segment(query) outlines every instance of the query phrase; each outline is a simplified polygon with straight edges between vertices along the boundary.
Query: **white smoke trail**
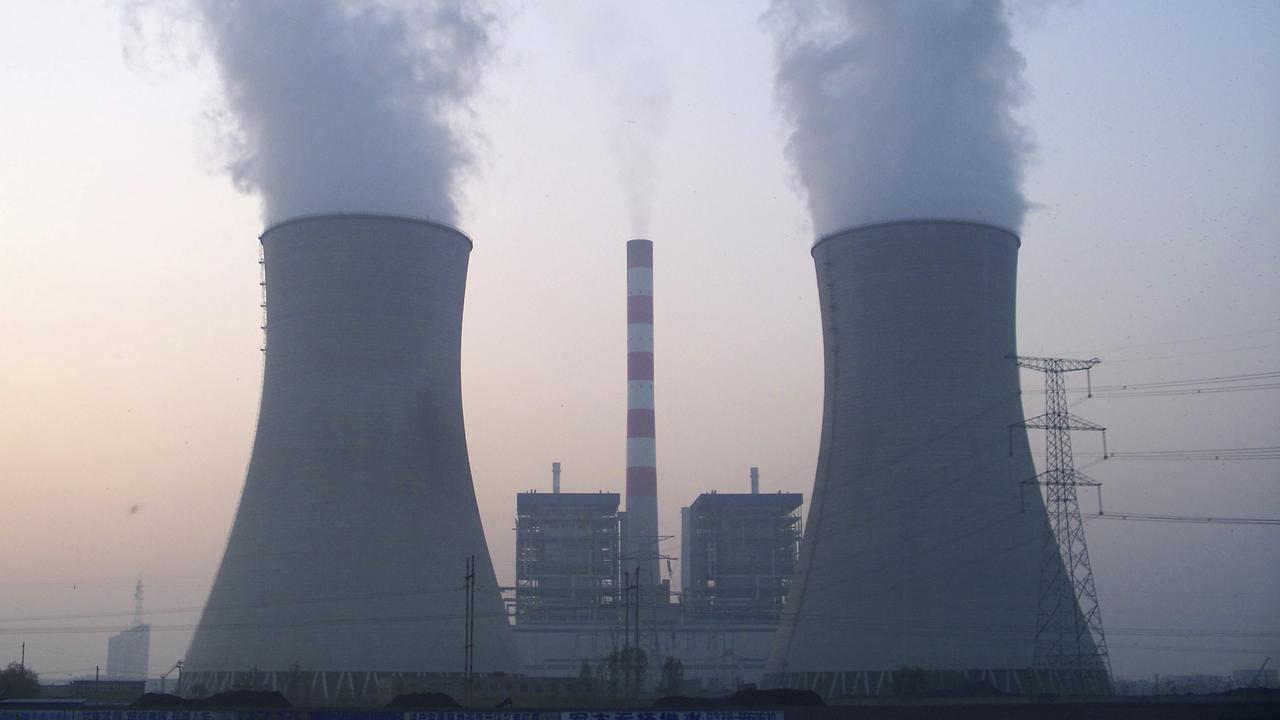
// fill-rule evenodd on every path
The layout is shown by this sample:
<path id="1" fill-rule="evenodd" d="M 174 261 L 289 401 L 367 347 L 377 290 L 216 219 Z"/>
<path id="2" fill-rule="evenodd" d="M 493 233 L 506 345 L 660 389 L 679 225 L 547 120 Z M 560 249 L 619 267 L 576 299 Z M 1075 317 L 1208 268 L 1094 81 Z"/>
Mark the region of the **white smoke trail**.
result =
<path id="1" fill-rule="evenodd" d="M 775 0 L 762 23 L 774 35 L 777 69 L 775 89 L 779 105 L 791 128 L 785 150 L 805 192 L 816 233 L 821 235 L 862 224 L 912 218 L 944 218 L 983 221 L 1019 232 L 1027 206 L 1020 184 L 1031 147 L 1029 132 L 1016 121 L 1014 111 L 1027 93 L 1022 76 L 1024 60 L 1013 46 L 1003 3 L 993 0 Z"/>
<path id="2" fill-rule="evenodd" d="M 457 222 L 456 193 L 459 176 L 472 160 L 471 141 L 466 129 L 470 103 L 490 52 L 493 17 L 467 0 L 439 0 L 424 3 L 287 0 L 192 0 L 195 15 L 216 65 L 232 124 L 228 171 L 238 188 L 260 194 L 267 223 L 303 214 L 342 211 L 369 211 L 424 216 L 447 223 Z"/>
<path id="3" fill-rule="evenodd" d="M 635 237 L 647 237 L 658 183 L 660 148 L 668 126 L 671 103 L 671 89 L 661 51 L 655 44 L 654 34 L 627 4 L 588 4 L 588 15 L 578 20 L 579 53 L 584 71 L 592 78 L 605 97 L 603 116 L 609 146 L 615 161 L 631 226 L 630 231 Z"/>
<path id="4" fill-rule="evenodd" d="M 616 159 L 628 210 L 632 234 L 638 237 L 647 237 L 658 183 L 658 152 L 667 127 L 670 104 L 670 93 L 665 77 L 654 63 L 636 60 L 626 64 L 618 81 L 612 85 L 615 117 L 611 133 L 611 145 Z"/>

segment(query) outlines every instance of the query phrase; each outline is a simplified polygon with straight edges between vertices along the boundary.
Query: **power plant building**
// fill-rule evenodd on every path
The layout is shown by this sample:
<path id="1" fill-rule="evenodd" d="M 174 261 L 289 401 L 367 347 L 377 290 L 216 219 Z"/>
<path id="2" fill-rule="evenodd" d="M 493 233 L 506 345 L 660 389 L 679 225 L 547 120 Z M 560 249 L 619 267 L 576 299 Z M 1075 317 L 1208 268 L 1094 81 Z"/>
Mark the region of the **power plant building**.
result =
<path id="1" fill-rule="evenodd" d="M 150 625 L 140 622 L 108 638 L 108 648 L 106 672 L 107 677 L 114 680 L 144 680 L 148 679 L 149 657 L 149 643 Z"/>
<path id="2" fill-rule="evenodd" d="M 905 666 L 923 667 L 933 688 L 983 681 L 1010 692 L 1105 693 L 1111 688 L 1108 670 L 1096 652 L 1071 666 L 1049 662 L 1035 651 L 1043 567 L 1061 563 L 1038 487 L 1023 484 L 1036 475 L 1025 431 L 1017 365 L 1007 356 L 1015 354 L 1015 302 L 1018 237 L 1005 229 L 972 222 L 908 221 L 860 227 L 823 237 L 814 247 L 825 352 L 825 393 L 817 472 L 796 576 L 769 661 L 765 685 L 811 689 L 828 696 L 890 694 L 894 672 Z"/>
<path id="3" fill-rule="evenodd" d="M 615 493 L 548 493 L 526 492 L 517 495 L 515 610 L 517 624 L 595 624 L 619 622 L 619 495 Z"/>
<path id="4" fill-rule="evenodd" d="M 797 559 L 802 525 L 799 512 L 803 496 L 797 493 L 706 493 L 698 496 L 688 508 L 683 509 L 681 607 L 687 621 L 700 622 L 777 623 L 789 593 Z"/>
<path id="5" fill-rule="evenodd" d="M 144 680 L 148 679 L 149 661 L 150 626 L 143 621 L 143 584 L 140 577 L 135 587 L 135 610 L 131 626 L 108 639 L 108 648 L 106 672 L 107 677 L 113 680 Z"/>
<path id="6" fill-rule="evenodd" d="M 268 228 L 261 237 L 265 268 L 267 346 L 259 421 L 246 480 L 222 561 L 185 660 L 179 692 L 218 692 L 244 682 L 251 671 L 258 687 L 301 690 L 314 701 L 361 697 L 406 678 L 461 671 L 463 662 L 463 577 L 469 555 L 475 557 L 474 669 L 480 673 L 521 669 L 482 529 L 471 474 L 463 425 L 460 371 L 461 325 L 470 240 L 454 228 L 418 219 L 382 215 L 344 214 L 296 218 Z"/>
<path id="7" fill-rule="evenodd" d="M 704 611 L 695 613 L 693 604 L 672 602 L 671 579 L 661 572 L 682 554 L 682 578 L 687 572 L 688 555 L 659 532 L 657 505 L 653 275 L 653 243 L 648 240 L 627 241 L 627 414 L 625 512 L 617 512 L 617 495 L 559 493 L 558 464 L 554 465 L 552 493 L 521 493 L 517 499 L 517 571 L 515 636 L 529 673 L 542 676 L 577 677 L 584 662 L 594 666 L 628 642 L 623 630 L 638 617 L 640 645 L 651 663 L 649 677 L 657 678 L 664 658 L 680 658 L 686 679 L 705 688 L 736 689 L 740 683 L 760 681 L 776 627 L 780 600 L 778 590 L 788 584 L 800 530 L 798 494 L 760 495 L 739 504 L 733 499 L 749 496 L 729 494 L 695 503 L 699 512 L 706 510 L 704 545 L 725 553 L 726 562 L 699 570 L 699 577 L 725 582 L 720 591 L 698 595 Z M 621 527 L 611 589 L 604 576 L 606 548 L 616 522 Z M 639 612 L 623 616 L 625 586 L 634 583 L 639 569 Z M 711 533 L 713 518 L 723 518 L 723 528 Z M 749 531 L 739 519 L 753 523 Z"/>

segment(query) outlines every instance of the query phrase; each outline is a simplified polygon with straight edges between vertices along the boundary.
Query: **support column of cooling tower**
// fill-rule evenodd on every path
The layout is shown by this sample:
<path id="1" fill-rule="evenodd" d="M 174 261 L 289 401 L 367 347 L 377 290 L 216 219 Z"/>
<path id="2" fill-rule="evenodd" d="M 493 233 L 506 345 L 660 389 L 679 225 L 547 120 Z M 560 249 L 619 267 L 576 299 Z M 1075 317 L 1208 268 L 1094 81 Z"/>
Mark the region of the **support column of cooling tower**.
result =
<path id="1" fill-rule="evenodd" d="M 965 686 L 980 678 L 1006 692 L 1023 693 L 1040 686 L 1071 694 L 1106 672 L 1102 663 L 1052 674 L 1064 682 L 1041 683 L 1035 649 L 1042 542 L 1049 520 L 1039 493 L 1026 493 L 1026 507 L 1020 506 L 1021 482 L 1036 473 L 1025 431 L 1009 433 L 1024 417 L 1016 366 L 1005 358 L 1016 349 L 1015 316 L 1019 238 L 1008 230 L 972 221 L 918 220 L 862 226 L 823 237 L 814 246 L 824 347 L 824 401 L 817 470 L 797 569 L 766 669 L 765 685 L 812 689 L 823 695 L 891 695 L 896 673 L 905 666 L 923 667 L 931 690 Z"/>
<path id="2" fill-rule="evenodd" d="M 640 579 L 647 592 L 640 602 L 651 627 L 660 588 L 655 426 L 654 365 L 653 256 L 652 241 L 637 239 L 627 242 L 627 308 L 628 390 L 626 455 L 626 529 L 623 552 L 623 572 L 632 572 L 637 568 L 641 569 Z"/>
<path id="3" fill-rule="evenodd" d="M 1103 664 L 1110 675 L 1110 661 L 1078 501 L 1077 486 L 1099 487 L 1100 483 L 1074 469 L 1071 439 L 1072 430 L 1102 431 L 1105 458 L 1105 428 L 1070 413 L 1068 409 L 1064 375 L 1069 372 L 1087 371 L 1101 361 L 1017 356 L 1010 356 L 1020 367 L 1045 373 L 1046 413 L 1015 424 L 1011 427 L 1046 430 L 1046 470 L 1023 483 L 1044 488 L 1044 500 L 1050 523 L 1041 542 L 1040 597 L 1035 639 L 1036 665 L 1049 670 L 1065 668 L 1081 671 Z"/>
<path id="4" fill-rule="evenodd" d="M 405 674 L 457 673 L 458 564 L 473 555 L 475 579 L 474 670 L 516 672 L 521 669 L 483 532 L 471 476 L 463 422 L 460 374 L 461 325 L 470 240 L 454 228 L 411 218 L 362 214 L 301 217 L 274 225 L 262 234 L 269 329 L 258 425 L 243 490 L 219 569 L 186 657 L 180 692 L 218 692 L 244 682 L 251 667 L 270 679 L 298 675 L 298 687 L 313 689 L 315 701 L 361 696 Z"/>

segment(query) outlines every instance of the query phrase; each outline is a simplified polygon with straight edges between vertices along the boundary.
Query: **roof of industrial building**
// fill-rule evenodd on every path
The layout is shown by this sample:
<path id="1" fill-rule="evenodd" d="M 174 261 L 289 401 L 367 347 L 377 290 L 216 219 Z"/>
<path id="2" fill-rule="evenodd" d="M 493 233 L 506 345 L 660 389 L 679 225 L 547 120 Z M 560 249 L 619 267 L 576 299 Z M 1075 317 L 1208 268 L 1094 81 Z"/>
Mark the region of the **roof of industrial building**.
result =
<path id="1" fill-rule="evenodd" d="M 789 511 L 796 509 L 803 503 L 803 495 L 799 493 L 779 493 L 764 493 L 755 494 L 749 493 L 705 493 L 698 496 L 690 506 L 690 510 L 695 511 L 714 509 L 726 507 L 775 507 L 782 510 Z"/>
<path id="2" fill-rule="evenodd" d="M 517 511 L 525 509 L 572 506 L 589 507 L 615 512 L 620 502 L 620 495 L 616 493 L 547 493 L 525 492 L 517 494 Z"/>

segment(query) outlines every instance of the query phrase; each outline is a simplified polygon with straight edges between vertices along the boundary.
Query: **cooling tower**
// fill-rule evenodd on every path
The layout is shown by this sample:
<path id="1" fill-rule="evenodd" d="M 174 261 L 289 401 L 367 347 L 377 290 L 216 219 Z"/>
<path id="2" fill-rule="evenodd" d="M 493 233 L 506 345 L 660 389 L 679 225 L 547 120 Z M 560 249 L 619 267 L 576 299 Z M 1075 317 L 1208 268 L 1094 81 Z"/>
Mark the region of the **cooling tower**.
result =
<path id="1" fill-rule="evenodd" d="M 633 572 L 637 567 L 641 569 L 640 579 L 643 593 L 654 601 L 647 603 L 646 616 L 651 618 L 657 601 L 660 578 L 657 494 L 654 374 L 653 245 L 650 240 L 636 239 L 627 242 L 627 325 L 628 375 L 625 495 L 626 499 L 626 516 L 622 564 L 624 572 Z"/>
<path id="2" fill-rule="evenodd" d="M 456 229 L 416 219 L 374 215 L 326 215 L 289 220 L 271 227 L 261 237 L 265 265 L 267 344 L 259 421 L 246 481 L 222 561 L 186 659 L 182 682 L 185 692 L 212 692 L 245 682 L 244 672 L 253 671 L 255 684 L 326 699 L 367 694 L 404 675 L 462 671 L 464 650 L 464 571 L 468 555 L 476 557 L 475 671 L 518 671 L 519 665 L 483 532 L 473 488 L 464 432 L 460 384 L 460 342 L 465 280 L 471 241 Z"/>
<path id="3" fill-rule="evenodd" d="M 766 684 L 815 690 L 826 696 L 891 694 L 894 672 L 906 666 L 922 667 L 932 688 L 984 681 L 1011 692 L 1099 692 L 1110 686 L 1101 664 L 1084 670 L 1038 666 L 1034 652 L 1042 552 L 1048 520 L 1037 487 L 1021 484 L 1036 475 L 1025 432 L 1009 428 L 1023 418 L 1017 366 L 1005 356 L 1015 352 L 1015 301 L 1018 236 L 996 227 L 965 222 L 915 221 L 860 227 L 822 238 L 814 247 L 825 350 L 825 394 L 818 466 L 798 570 L 766 670 Z"/>

